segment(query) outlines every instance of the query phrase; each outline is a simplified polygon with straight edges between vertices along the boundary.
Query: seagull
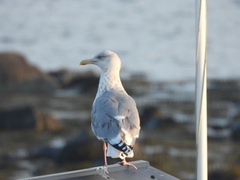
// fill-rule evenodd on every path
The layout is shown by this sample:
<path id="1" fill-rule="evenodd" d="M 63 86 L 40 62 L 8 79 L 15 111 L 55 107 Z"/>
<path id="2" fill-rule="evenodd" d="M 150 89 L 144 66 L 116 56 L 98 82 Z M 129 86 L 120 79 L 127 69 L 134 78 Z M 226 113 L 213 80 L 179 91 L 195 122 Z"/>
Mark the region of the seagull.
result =
<path id="1" fill-rule="evenodd" d="M 137 167 L 127 162 L 125 158 L 130 158 L 134 156 L 133 147 L 137 138 L 139 137 L 140 127 L 140 121 L 139 114 L 137 109 L 136 104 L 132 97 L 129 96 L 125 90 L 122 84 L 120 77 L 121 60 L 117 54 L 109 50 L 105 50 L 95 55 L 92 59 L 86 59 L 81 61 L 79 65 L 84 65 L 93 64 L 98 66 L 101 70 L 101 74 L 98 87 L 98 90 L 92 106 L 91 117 L 91 127 L 93 132 L 98 139 L 103 141 L 104 161 L 104 165 L 108 165 L 107 162 L 107 157 L 118 158 L 122 160 L 120 163 L 122 165 L 127 165 L 137 169 Z"/>

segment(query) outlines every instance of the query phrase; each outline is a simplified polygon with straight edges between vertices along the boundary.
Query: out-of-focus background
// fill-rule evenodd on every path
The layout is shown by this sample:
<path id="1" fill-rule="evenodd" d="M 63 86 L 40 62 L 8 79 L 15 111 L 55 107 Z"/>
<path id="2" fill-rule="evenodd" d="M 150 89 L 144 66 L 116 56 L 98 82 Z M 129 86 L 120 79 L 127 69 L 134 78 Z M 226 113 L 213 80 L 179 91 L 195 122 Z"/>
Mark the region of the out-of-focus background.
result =
<path id="1" fill-rule="evenodd" d="M 79 169 L 102 165 L 102 144 L 93 135 L 90 129 L 90 116 L 91 106 L 96 93 L 99 75 L 99 69 L 93 66 L 79 66 L 80 60 L 92 57 L 101 50 L 109 49 L 117 53 L 122 60 L 122 69 L 121 74 L 124 86 L 129 94 L 136 100 L 141 118 L 142 130 L 135 149 L 135 159 L 141 159 L 149 161 L 151 165 L 181 179 L 191 180 L 195 179 L 196 161 L 195 126 L 194 112 L 195 90 L 194 80 L 195 74 L 195 1 L 184 0 L 180 1 L 168 0 L 153 1 L 133 0 L 71 0 L 67 1 L 61 0 L 0 0 L 0 179 L 8 180 Z M 209 180 L 235 180 L 240 178 L 240 74 L 239 68 L 240 51 L 240 0 L 213 0 L 208 2 L 208 98 Z"/>

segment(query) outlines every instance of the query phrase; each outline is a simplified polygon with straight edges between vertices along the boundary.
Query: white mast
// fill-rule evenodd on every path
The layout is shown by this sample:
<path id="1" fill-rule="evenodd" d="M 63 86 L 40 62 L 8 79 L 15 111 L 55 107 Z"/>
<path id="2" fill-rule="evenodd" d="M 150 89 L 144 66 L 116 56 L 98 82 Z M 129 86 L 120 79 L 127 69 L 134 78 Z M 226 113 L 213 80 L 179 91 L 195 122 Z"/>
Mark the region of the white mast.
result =
<path id="1" fill-rule="evenodd" d="M 207 145 L 207 92 L 206 94 L 207 88 L 207 80 L 206 82 L 207 77 L 206 70 L 207 66 L 206 63 L 207 29 L 207 15 L 206 0 L 195 0 L 196 6 L 196 59 L 196 85 L 195 89 L 196 95 L 196 131 L 197 153 L 197 180 L 208 180 L 208 163 L 207 158 L 208 160 Z"/>

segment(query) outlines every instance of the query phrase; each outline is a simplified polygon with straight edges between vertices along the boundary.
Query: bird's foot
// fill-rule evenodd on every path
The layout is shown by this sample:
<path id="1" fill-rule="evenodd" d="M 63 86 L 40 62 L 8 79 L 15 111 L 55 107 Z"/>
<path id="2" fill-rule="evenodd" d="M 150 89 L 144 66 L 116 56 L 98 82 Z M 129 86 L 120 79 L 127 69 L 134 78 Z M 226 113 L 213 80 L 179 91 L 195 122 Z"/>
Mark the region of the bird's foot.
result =
<path id="1" fill-rule="evenodd" d="M 118 163 L 121 164 L 123 166 L 128 165 L 126 166 L 130 166 L 137 170 L 137 167 L 134 165 L 127 162 L 126 161 L 125 159 L 121 162 Z"/>

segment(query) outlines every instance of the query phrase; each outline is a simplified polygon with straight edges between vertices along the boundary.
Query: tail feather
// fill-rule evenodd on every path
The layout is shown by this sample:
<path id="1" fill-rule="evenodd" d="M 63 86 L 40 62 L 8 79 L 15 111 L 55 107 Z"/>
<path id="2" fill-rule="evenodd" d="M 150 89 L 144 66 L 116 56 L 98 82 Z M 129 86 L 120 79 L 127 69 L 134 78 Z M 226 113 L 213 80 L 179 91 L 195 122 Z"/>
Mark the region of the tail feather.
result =
<path id="1" fill-rule="evenodd" d="M 132 151 L 133 147 L 129 146 L 121 140 L 119 143 L 115 144 L 111 144 L 111 146 L 112 146 L 118 150 L 123 152 L 123 153 L 127 155 Z"/>
<path id="2" fill-rule="evenodd" d="M 121 157 L 119 158 L 124 159 L 126 157 L 133 157 L 133 147 L 128 145 L 121 140 L 119 143 L 115 144 L 111 144 L 109 143 L 110 146 L 113 146 L 111 147 L 108 147 L 108 152 L 107 154 L 112 157 Z"/>

